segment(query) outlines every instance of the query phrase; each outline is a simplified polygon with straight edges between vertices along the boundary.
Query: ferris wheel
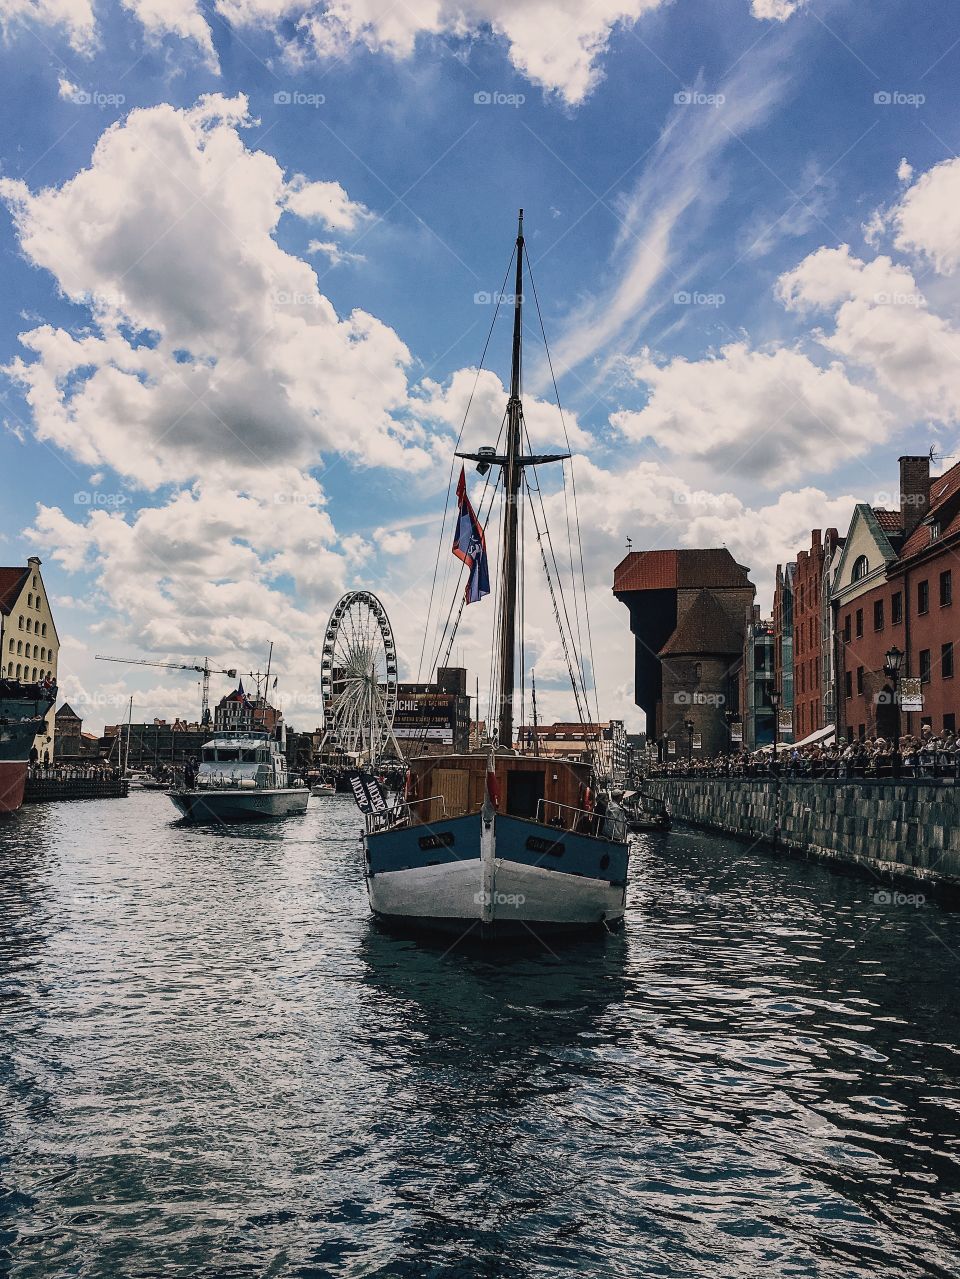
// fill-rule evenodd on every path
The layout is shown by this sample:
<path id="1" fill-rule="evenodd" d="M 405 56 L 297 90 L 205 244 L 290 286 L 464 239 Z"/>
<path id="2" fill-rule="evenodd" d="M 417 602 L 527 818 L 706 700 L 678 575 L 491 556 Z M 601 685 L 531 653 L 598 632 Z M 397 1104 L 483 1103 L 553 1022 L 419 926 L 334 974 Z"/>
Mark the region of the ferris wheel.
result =
<path id="1" fill-rule="evenodd" d="M 372 592 L 352 591 L 343 596 L 333 609 L 325 633 L 322 653 L 321 680 L 325 727 L 322 749 L 347 756 L 359 764 L 375 762 L 392 743 L 398 757 L 402 756 L 393 731 L 397 700 L 397 657 L 391 624 L 382 603 Z"/>

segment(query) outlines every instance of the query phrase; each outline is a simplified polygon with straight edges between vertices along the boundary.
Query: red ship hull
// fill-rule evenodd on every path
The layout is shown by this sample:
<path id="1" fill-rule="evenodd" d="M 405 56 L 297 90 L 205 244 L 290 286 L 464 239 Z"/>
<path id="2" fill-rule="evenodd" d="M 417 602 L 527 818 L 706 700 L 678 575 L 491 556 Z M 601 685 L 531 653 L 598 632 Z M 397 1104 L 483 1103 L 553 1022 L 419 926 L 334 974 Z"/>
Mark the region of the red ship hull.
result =
<path id="1" fill-rule="evenodd" d="M 28 760 L 0 760 L 0 813 L 16 812 L 22 806 L 28 771 Z"/>

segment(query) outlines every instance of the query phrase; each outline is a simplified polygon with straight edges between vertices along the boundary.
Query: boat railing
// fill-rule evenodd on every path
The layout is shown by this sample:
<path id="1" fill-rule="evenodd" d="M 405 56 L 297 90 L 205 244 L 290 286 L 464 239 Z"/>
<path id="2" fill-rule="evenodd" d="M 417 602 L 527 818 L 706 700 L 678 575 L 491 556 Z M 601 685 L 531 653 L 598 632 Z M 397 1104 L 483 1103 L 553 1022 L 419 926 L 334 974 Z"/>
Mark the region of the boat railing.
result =
<path id="1" fill-rule="evenodd" d="M 366 819 L 368 833 L 374 833 L 396 826 L 408 824 L 412 815 L 412 810 L 439 801 L 440 811 L 436 816 L 427 819 L 431 821 L 445 821 L 447 817 L 445 797 L 440 794 L 396 803 L 382 812 L 369 814 Z"/>
<path id="2" fill-rule="evenodd" d="M 609 813 L 599 813 L 594 809 L 586 809 L 550 800 L 542 799 L 538 801 L 537 820 L 542 824 L 573 832 L 618 842 L 626 842 L 628 834 L 627 820 L 624 815 Z"/>

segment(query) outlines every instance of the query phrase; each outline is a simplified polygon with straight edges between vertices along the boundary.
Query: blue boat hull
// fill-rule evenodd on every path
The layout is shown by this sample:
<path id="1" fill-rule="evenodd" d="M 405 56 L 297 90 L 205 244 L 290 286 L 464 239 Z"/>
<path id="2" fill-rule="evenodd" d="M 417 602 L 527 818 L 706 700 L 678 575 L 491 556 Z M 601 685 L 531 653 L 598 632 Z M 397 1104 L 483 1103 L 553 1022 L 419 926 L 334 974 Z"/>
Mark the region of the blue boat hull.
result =
<path id="1" fill-rule="evenodd" d="M 366 835 L 366 881 L 372 910 L 384 922 L 407 929 L 438 931 L 482 938 L 535 936 L 616 926 L 623 918 L 629 853 L 626 844 L 499 814 L 488 822 L 478 813 L 425 825 L 403 826 Z"/>

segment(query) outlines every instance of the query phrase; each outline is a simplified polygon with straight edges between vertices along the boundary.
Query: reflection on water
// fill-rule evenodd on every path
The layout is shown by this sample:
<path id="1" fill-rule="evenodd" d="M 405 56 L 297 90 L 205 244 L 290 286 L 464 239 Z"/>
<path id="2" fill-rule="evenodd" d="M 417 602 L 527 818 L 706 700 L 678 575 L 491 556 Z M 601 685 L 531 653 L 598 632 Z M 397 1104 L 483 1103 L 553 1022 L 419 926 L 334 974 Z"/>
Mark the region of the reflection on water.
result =
<path id="1" fill-rule="evenodd" d="M 142 793 L 125 800 L 31 807 L 0 825 L 0 1269 L 16 1276 L 526 1276 L 956 1276 L 960 1271 L 960 1096 L 956 981 L 960 958 L 960 918 L 930 906 L 877 902 L 873 885 L 696 835 L 652 836 L 637 846 L 624 933 L 505 961 L 387 936 L 369 922 L 354 805 L 345 797 L 312 801 L 308 815 L 277 826 L 226 831 L 181 826 L 163 794 Z"/>

